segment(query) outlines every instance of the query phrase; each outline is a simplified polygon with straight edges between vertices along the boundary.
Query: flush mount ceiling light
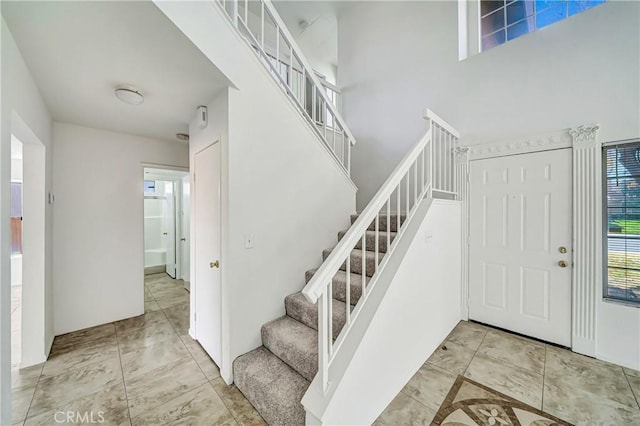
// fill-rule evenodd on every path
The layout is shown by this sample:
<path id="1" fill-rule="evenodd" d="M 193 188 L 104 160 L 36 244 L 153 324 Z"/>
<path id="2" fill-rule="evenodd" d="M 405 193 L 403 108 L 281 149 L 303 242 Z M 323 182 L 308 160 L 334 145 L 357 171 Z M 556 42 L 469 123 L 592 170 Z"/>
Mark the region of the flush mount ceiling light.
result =
<path id="1" fill-rule="evenodd" d="M 130 86 L 118 86 L 115 90 L 115 94 L 118 99 L 127 104 L 132 105 L 139 105 L 145 100 L 142 94 L 137 88 Z"/>

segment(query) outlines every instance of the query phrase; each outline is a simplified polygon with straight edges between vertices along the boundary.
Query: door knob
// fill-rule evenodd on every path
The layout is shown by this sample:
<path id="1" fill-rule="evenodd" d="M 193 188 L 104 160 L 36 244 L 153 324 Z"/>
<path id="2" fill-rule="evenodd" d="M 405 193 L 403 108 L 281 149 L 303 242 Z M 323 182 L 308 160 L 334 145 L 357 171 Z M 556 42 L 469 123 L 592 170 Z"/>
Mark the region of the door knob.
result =
<path id="1" fill-rule="evenodd" d="M 186 238 L 184 237 L 179 240 L 183 241 L 186 241 Z"/>
<path id="2" fill-rule="evenodd" d="M 163 235 L 165 236 L 169 234 L 167 232 L 163 232 L 162 236 Z"/>
<path id="3" fill-rule="evenodd" d="M 219 268 L 219 261 L 217 260 L 213 262 L 210 262 L 210 268 Z"/>
<path id="4" fill-rule="evenodd" d="M 562 268 L 566 268 L 568 265 L 567 261 L 561 260 L 558 263 L 558 265 Z"/>

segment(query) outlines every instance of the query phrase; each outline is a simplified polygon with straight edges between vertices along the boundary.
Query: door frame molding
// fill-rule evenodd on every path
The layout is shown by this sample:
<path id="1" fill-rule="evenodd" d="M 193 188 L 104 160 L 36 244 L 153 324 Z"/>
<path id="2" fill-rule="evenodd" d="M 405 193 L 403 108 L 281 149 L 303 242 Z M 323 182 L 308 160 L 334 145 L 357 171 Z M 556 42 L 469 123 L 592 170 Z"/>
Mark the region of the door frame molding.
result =
<path id="1" fill-rule="evenodd" d="M 571 324 L 571 348 L 575 352 L 590 356 L 596 356 L 596 327 L 599 281 L 602 274 L 602 180 L 601 141 L 598 137 L 599 124 L 582 126 L 539 135 L 525 139 L 509 139 L 471 146 L 459 147 L 455 149 L 458 199 L 463 202 L 462 227 L 462 320 L 468 320 L 469 288 L 469 220 L 470 161 L 567 148 L 572 148 L 572 238 L 573 250 Z"/>

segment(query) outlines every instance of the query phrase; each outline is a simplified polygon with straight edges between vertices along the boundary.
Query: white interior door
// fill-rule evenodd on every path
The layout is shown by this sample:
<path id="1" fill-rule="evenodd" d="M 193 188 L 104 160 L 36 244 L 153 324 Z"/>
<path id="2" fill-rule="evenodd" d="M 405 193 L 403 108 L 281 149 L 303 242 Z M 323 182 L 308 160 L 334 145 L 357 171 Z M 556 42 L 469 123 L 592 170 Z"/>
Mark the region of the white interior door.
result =
<path id="1" fill-rule="evenodd" d="M 181 278 L 186 282 L 190 282 L 190 185 L 189 176 L 185 176 L 179 183 L 182 187 L 181 224 L 181 236 L 180 245 L 182 254 L 181 259 Z"/>
<path id="2" fill-rule="evenodd" d="M 216 142 L 195 155 L 193 199 L 194 205 L 194 251 L 195 277 L 193 277 L 192 288 L 195 292 L 195 336 L 202 346 L 217 364 L 221 366 L 221 278 L 219 261 L 221 250 L 220 175 L 221 154 L 220 149 L 220 144 Z"/>
<path id="3" fill-rule="evenodd" d="M 166 273 L 173 278 L 176 278 L 176 231 L 175 198 L 174 183 L 169 181 L 165 182 L 165 197 L 164 227 L 163 234 L 165 238 L 164 242 L 166 251 Z"/>
<path id="4" fill-rule="evenodd" d="M 571 173 L 572 155 L 570 148 L 490 159 L 472 161 L 470 168 L 470 246 L 469 314 L 471 319 L 565 346 L 570 346 L 571 325 L 572 211 Z"/>

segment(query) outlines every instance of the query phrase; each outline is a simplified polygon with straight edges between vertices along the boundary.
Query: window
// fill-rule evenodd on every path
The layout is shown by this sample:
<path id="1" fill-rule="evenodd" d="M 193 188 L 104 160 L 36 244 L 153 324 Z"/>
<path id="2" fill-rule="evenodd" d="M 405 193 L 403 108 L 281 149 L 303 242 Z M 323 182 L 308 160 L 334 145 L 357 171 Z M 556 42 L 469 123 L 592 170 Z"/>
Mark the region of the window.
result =
<path id="1" fill-rule="evenodd" d="M 486 50 L 490 48 L 556 22 L 605 2 L 605 0 L 493 0 L 481 0 L 480 7 L 482 50 Z"/>
<path id="2" fill-rule="evenodd" d="M 603 147 L 604 177 L 605 226 L 604 252 L 605 260 L 604 283 L 604 297 L 635 303 L 640 303 L 640 141 Z"/>
<path id="3" fill-rule="evenodd" d="M 147 194 L 152 194 L 156 192 L 156 181 L 150 180 L 145 180 L 144 183 L 144 193 Z"/>

